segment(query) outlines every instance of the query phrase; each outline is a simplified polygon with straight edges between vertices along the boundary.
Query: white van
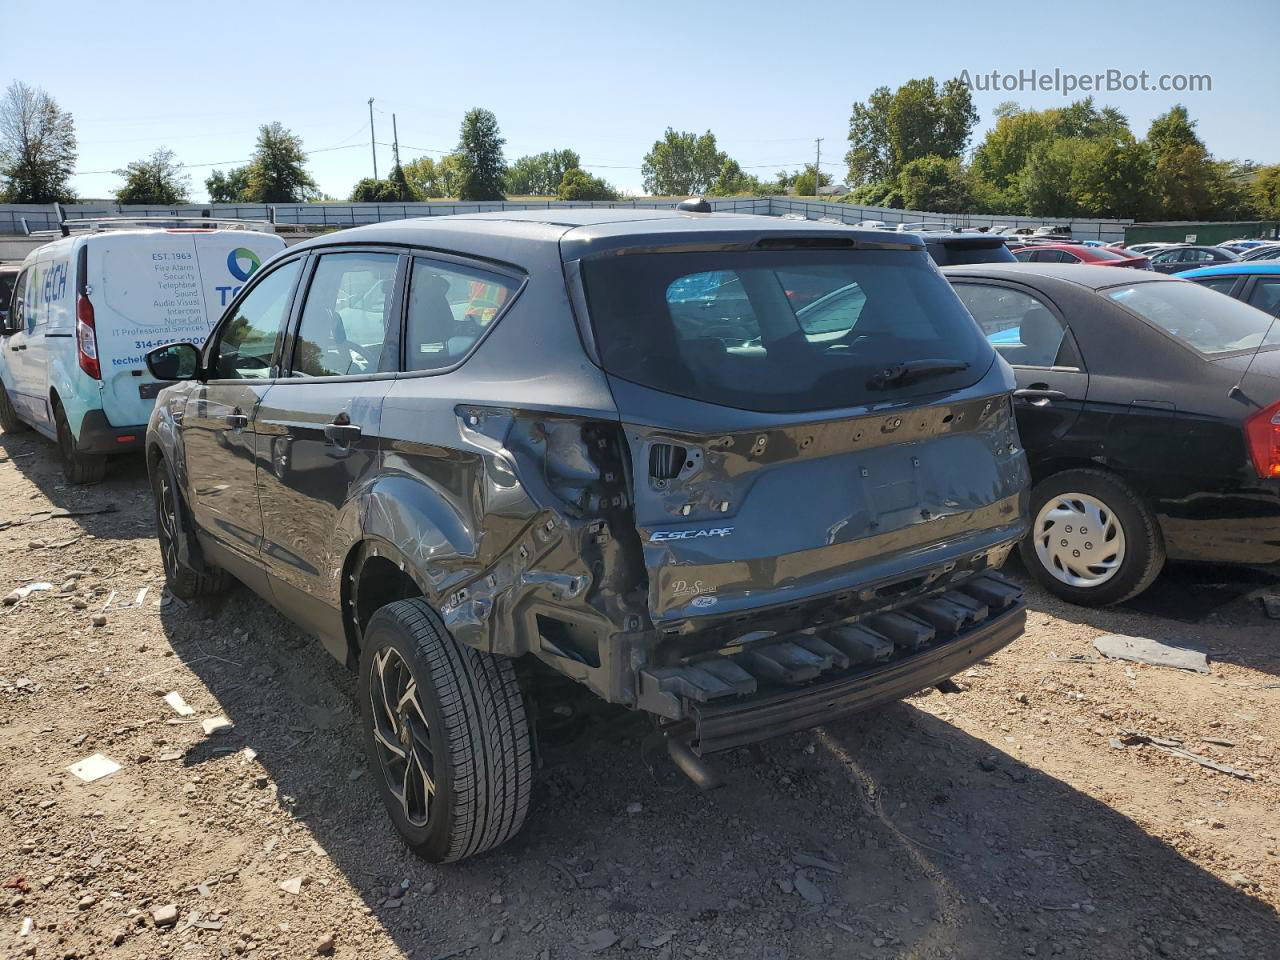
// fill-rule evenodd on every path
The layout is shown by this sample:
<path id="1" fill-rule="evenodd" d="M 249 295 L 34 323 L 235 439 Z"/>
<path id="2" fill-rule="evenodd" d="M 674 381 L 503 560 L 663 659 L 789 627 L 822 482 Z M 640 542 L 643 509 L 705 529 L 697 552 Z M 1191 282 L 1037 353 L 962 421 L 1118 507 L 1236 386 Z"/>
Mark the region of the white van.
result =
<path id="1" fill-rule="evenodd" d="M 157 228 L 146 221 L 85 221 L 82 229 L 28 253 L 15 283 L 11 309 L 0 333 L 0 426 L 7 433 L 31 427 L 58 443 L 67 480 L 75 484 L 100 481 L 108 454 L 141 447 L 156 394 L 163 385 L 149 375 L 143 357 L 151 348 L 180 339 L 201 345 L 225 308 L 256 269 L 286 246 L 268 224 L 225 221 L 195 221 L 201 225 Z"/>

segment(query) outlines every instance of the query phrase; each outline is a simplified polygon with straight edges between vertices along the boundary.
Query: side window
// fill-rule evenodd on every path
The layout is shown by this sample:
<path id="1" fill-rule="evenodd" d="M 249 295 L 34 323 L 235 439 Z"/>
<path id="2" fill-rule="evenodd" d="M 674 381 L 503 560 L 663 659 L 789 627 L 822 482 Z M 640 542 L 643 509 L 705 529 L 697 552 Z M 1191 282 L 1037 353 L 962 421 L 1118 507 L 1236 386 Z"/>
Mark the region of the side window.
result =
<path id="1" fill-rule="evenodd" d="M 509 278 L 483 270 L 446 262 L 415 258 L 409 280 L 407 320 L 405 340 L 405 370 L 410 371 L 430 371 L 452 366 L 468 354 L 517 289 L 518 284 Z"/>
<path id="2" fill-rule="evenodd" d="M 1052 250 L 1036 250 L 1032 259 L 1033 262 L 1042 263 L 1054 263 L 1061 262 L 1063 257 L 1060 251 Z"/>
<path id="3" fill-rule="evenodd" d="M 1193 281 L 1208 288 L 1224 294 L 1229 294 L 1234 286 L 1237 278 L 1231 275 L 1230 277 L 1220 277 L 1208 279 L 1200 279 Z"/>
<path id="4" fill-rule="evenodd" d="M 1083 259 L 1076 254 L 1064 251 L 1058 251 L 1059 262 L 1068 263 L 1081 263 Z"/>
<path id="5" fill-rule="evenodd" d="M 1016 251 L 1014 255 L 1017 260 L 1021 262 L 1029 262 L 1032 258 L 1034 251 L 1027 249 Z"/>
<path id="6" fill-rule="evenodd" d="M 1152 263 L 1170 263 L 1179 260 L 1183 251 L 1179 250 L 1170 250 L 1152 254 L 1150 258 Z"/>
<path id="7" fill-rule="evenodd" d="M 390 253 L 337 253 L 321 256 L 312 276 L 298 329 L 290 375 L 311 377 L 371 374 L 380 371 L 383 349 L 388 337 L 398 256 Z"/>
<path id="8" fill-rule="evenodd" d="M 957 282 L 954 289 L 989 341 L 1008 362 L 1015 365 L 1048 367 L 1056 365 L 1066 332 L 1061 321 L 1042 301 L 1028 293 L 1008 287 Z"/>
<path id="9" fill-rule="evenodd" d="M 265 379 L 271 377 L 273 358 L 287 318 L 293 290 L 302 262 L 298 259 L 284 265 L 262 278 L 237 306 L 233 315 L 224 319 L 216 335 L 217 341 L 212 352 L 215 365 L 214 378 L 219 379 Z"/>
<path id="10" fill-rule="evenodd" d="M 23 270 L 20 274 L 15 285 L 11 305 L 11 315 L 8 326 L 15 330 L 26 330 L 26 292 L 29 270 Z"/>
<path id="11" fill-rule="evenodd" d="M 1259 278 L 1255 283 L 1248 300 L 1249 304 L 1260 309 L 1274 317 L 1280 311 L 1280 278 L 1274 279 L 1267 279 Z"/>

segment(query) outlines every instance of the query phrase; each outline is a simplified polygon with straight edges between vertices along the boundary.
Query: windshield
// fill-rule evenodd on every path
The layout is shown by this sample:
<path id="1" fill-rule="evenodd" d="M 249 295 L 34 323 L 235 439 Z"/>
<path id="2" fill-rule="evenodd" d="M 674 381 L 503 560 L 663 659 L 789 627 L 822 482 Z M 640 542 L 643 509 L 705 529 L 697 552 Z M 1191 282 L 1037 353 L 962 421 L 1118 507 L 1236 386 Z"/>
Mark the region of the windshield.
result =
<path id="1" fill-rule="evenodd" d="M 992 363 L 994 354 L 949 286 L 921 252 L 824 250 L 635 254 L 586 261 L 583 271 L 592 323 L 604 368 L 611 374 L 664 392 L 743 409 L 771 412 L 829 409 L 957 389 L 978 381 Z M 928 360 L 951 364 L 916 365 L 908 375 L 884 377 L 888 367 Z"/>
<path id="2" fill-rule="evenodd" d="M 1148 282 L 1106 289 L 1100 292 L 1138 316 L 1158 326 L 1198 351 L 1210 355 L 1257 349 L 1266 336 L 1265 346 L 1280 345 L 1280 324 L 1271 325 L 1272 315 L 1193 282 Z"/>

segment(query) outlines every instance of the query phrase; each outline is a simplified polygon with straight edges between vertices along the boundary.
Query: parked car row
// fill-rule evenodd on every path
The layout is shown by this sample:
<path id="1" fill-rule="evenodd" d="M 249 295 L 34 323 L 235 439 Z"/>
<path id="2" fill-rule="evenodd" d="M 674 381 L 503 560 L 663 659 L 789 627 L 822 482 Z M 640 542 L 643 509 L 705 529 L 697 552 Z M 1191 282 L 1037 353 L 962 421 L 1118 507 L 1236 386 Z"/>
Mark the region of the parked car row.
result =
<path id="1" fill-rule="evenodd" d="M 1118 603 L 1146 588 L 1168 558 L 1280 563 L 1280 331 L 1254 303 L 1271 303 L 1270 268 L 1189 282 L 1150 270 L 1097 270 L 1136 259 L 1095 246 L 1043 243 L 1022 258 L 997 234 L 924 229 L 920 234 L 787 219 L 688 212 L 580 208 L 429 218 L 343 230 L 285 250 L 277 237 L 244 230 L 107 230 L 61 239 L 31 254 L 20 274 L 0 357 L 0 428 L 33 426 L 58 440 L 73 483 L 101 478 L 101 439 L 145 451 L 168 590 L 184 599 L 219 592 L 233 576 L 275 605 L 356 671 L 366 746 L 388 814 L 410 848 L 433 862 L 469 858 L 514 836 L 528 813 L 533 765 L 527 675 L 548 670 L 651 717 L 674 762 L 704 787 L 717 780 L 704 756 L 875 706 L 938 683 L 1017 638 L 1026 615 L 1020 587 L 997 571 L 1013 548 L 1047 589 L 1080 604 Z"/>

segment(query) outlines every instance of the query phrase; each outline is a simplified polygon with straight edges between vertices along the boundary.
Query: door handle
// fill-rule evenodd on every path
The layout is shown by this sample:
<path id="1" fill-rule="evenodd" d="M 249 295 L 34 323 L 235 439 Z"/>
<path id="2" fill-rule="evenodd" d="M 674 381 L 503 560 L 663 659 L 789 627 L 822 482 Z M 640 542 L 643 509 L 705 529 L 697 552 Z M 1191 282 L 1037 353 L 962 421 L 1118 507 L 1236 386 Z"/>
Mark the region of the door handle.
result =
<path id="1" fill-rule="evenodd" d="M 1038 385 L 1034 387 L 1015 390 L 1013 395 L 1016 399 L 1024 401 L 1036 406 L 1045 406 L 1055 400 L 1067 400 L 1066 394 L 1061 391 Z"/>
<path id="2" fill-rule="evenodd" d="M 329 440 L 340 445 L 349 445 L 361 436 L 361 427 L 343 419 L 339 419 L 325 425 L 324 430 L 325 437 Z"/>
<path id="3" fill-rule="evenodd" d="M 19 351 L 26 350 L 27 346 L 24 344 L 19 344 L 15 345 L 12 345 L 10 349 L 13 351 Z"/>
<path id="4" fill-rule="evenodd" d="M 248 426 L 249 418 L 241 412 L 234 412 L 225 416 L 225 421 L 226 425 L 229 429 L 238 430 L 244 429 Z"/>

